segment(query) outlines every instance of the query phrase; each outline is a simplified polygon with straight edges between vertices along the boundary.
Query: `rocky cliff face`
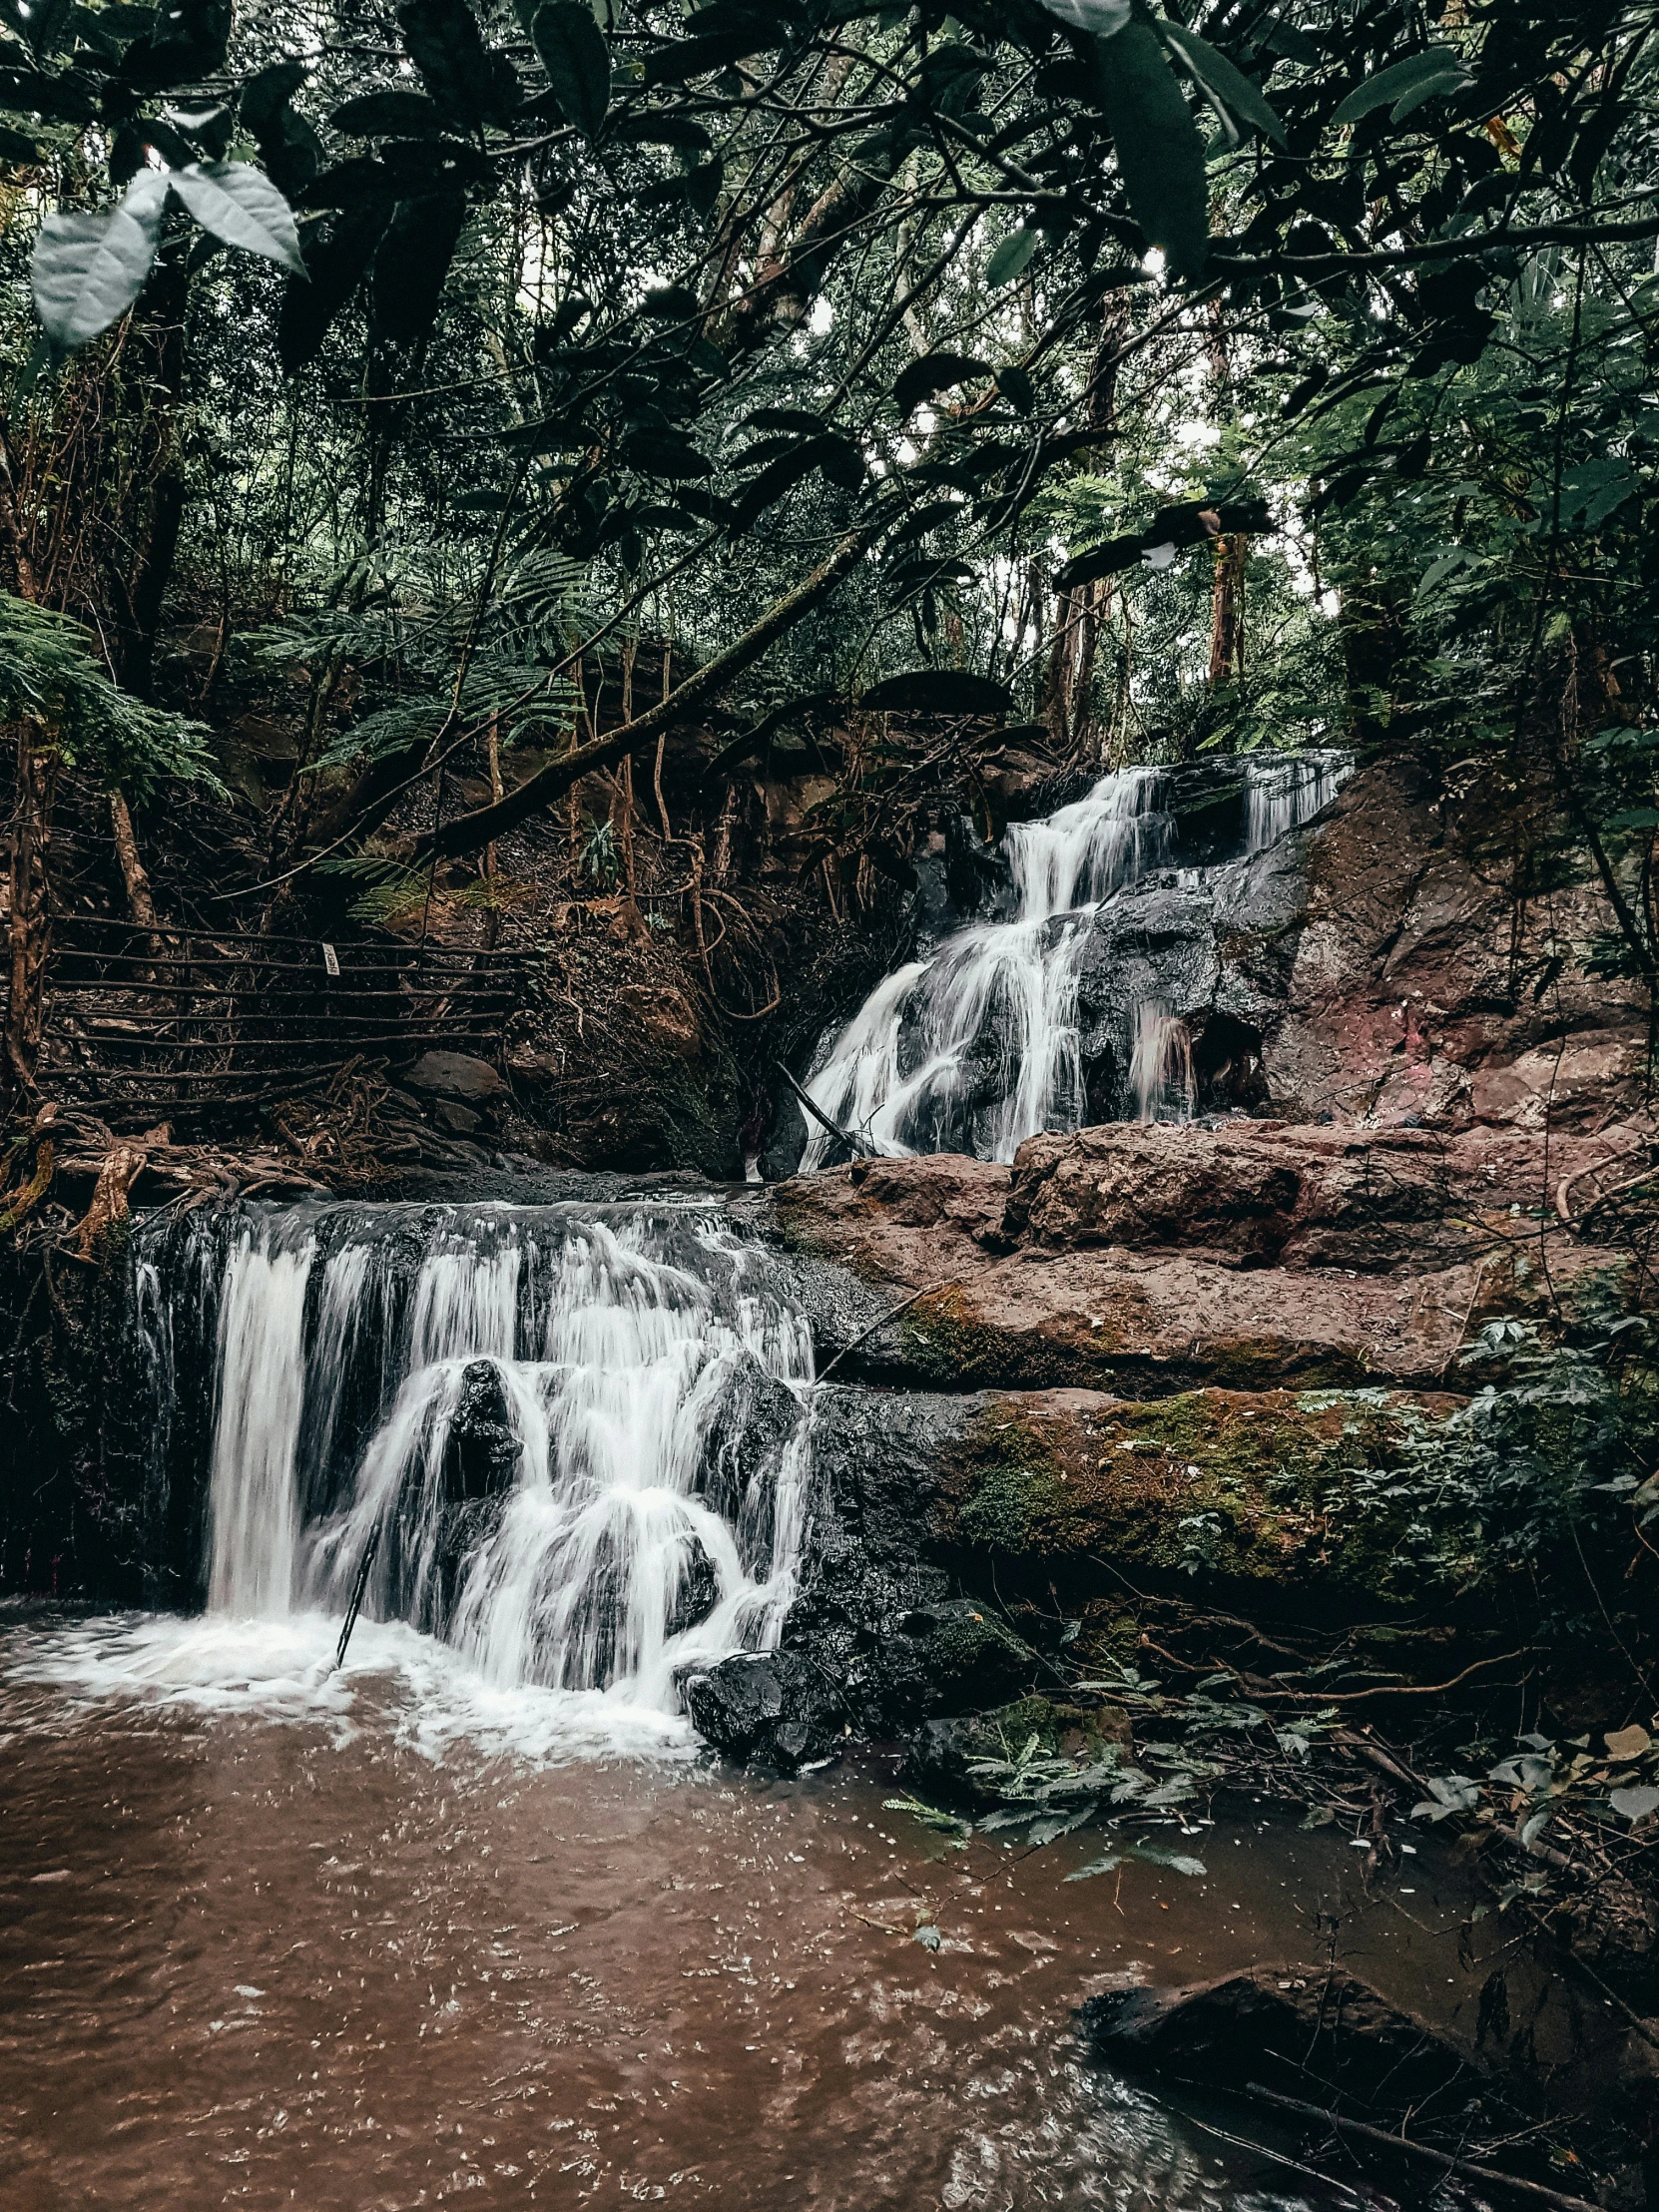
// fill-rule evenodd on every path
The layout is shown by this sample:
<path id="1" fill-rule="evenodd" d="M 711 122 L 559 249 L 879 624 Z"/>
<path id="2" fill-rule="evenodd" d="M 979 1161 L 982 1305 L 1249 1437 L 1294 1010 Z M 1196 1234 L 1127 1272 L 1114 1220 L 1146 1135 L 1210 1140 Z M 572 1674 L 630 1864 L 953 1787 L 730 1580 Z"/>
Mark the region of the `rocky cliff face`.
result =
<path id="1" fill-rule="evenodd" d="M 885 1310 L 894 1316 L 848 1354 L 858 1384 L 820 1392 L 827 1489 L 817 1557 L 775 1669 L 779 1709 L 890 1732 L 1055 1679 L 1053 1635 L 1062 1616 L 1109 1624 L 1127 1589 L 1206 1592 L 1261 1616 L 1368 1620 L 1391 1637 L 1402 1606 L 1429 1607 L 1452 1637 L 1461 1597 L 1502 1582 L 1476 1519 L 1445 1505 L 1431 1563 L 1376 1479 L 1407 1436 L 1445 1420 L 1475 1387 L 1459 1357 L 1488 1319 L 1555 1319 L 1587 1296 L 1634 1288 L 1620 1189 L 1651 1160 L 1655 1132 L 1642 1095 L 1647 1019 L 1631 988 L 1596 981 L 1582 960 L 1613 921 L 1593 880 L 1517 899 L 1514 853 L 1486 841 L 1477 797 L 1396 764 L 1359 772 L 1324 821 L 1232 865 L 1153 878 L 1107 905 L 1091 926 L 1080 1004 L 1102 1027 L 1154 985 L 1204 1042 L 1249 1040 L 1255 1107 L 1176 1127 L 1113 1122 L 1027 1140 L 1009 1167 L 953 1155 L 868 1160 L 780 1183 L 757 1206 L 799 1258 L 828 1343 L 848 1343 Z M 718 1698 L 707 1689 L 705 1720 L 720 1741 Z M 1027 1644 L 1022 1676 L 1000 1631 Z"/>

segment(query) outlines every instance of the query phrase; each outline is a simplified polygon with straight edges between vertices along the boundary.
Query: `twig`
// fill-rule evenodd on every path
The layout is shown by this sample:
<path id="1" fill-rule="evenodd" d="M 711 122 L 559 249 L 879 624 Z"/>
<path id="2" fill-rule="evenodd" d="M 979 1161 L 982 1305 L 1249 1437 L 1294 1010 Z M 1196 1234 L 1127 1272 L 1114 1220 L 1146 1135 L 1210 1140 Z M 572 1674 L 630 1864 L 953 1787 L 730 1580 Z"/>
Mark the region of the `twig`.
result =
<path id="1" fill-rule="evenodd" d="M 822 1375 L 815 1380 L 819 1382 L 826 1381 L 836 1365 L 900 1315 L 922 1299 L 945 1287 L 942 1283 L 919 1290 L 901 1302 L 871 1324 L 857 1337 L 835 1354 L 828 1364 Z"/>
<path id="2" fill-rule="evenodd" d="M 802 1105 L 829 1133 L 840 1141 L 856 1156 L 858 1149 L 857 1142 L 849 1133 L 831 1120 L 802 1086 L 783 1062 L 774 1063 Z"/>
<path id="3" fill-rule="evenodd" d="M 1400 2136 L 1274 2091 L 1254 2082 L 1247 2084 L 1247 2094 L 1275 2108 L 1325 2124 L 1335 2131 L 1387 2151 L 1495 2186 L 1512 2190 L 1563 2212 L 1596 2212 L 1596 2208 L 1584 2200 L 1501 2171 L 1452 2156 Z"/>
<path id="4" fill-rule="evenodd" d="M 336 1649 L 334 1669 L 340 1668 L 365 1595 L 368 1576 L 378 1549 L 383 1525 L 383 1520 L 376 1520 L 364 1548 L 357 1572 L 349 1604 Z"/>

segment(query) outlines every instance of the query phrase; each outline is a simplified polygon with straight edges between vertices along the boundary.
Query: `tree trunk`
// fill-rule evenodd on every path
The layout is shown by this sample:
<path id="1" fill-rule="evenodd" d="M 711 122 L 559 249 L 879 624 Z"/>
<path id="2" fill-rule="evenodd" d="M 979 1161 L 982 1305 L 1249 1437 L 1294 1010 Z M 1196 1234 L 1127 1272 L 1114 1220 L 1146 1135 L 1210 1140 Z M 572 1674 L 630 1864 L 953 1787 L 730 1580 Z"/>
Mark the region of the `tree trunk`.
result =
<path id="1" fill-rule="evenodd" d="M 109 799 L 115 848 L 126 888 L 130 912 L 134 920 L 147 928 L 155 928 L 158 919 L 149 878 L 138 852 L 131 815 L 126 799 L 120 790 L 112 790 Z"/>
<path id="2" fill-rule="evenodd" d="M 34 1093 L 44 1026 L 47 964 L 50 947 L 50 886 L 48 868 L 52 809 L 59 766 L 59 752 L 54 740 L 24 721 L 15 727 L 16 785 L 9 857 L 9 981 L 4 1078 L 8 1092 Z"/>
<path id="3" fill-rule="evenodd" d="M 1242 674 L 1244 641 L 1243 630 L 1245 569 L 1249 551 L 1249 537 L 1242 534 L 1215 539 L 1212 597 L 1212 630 L 1208 680 L 1212 690 Z"/>

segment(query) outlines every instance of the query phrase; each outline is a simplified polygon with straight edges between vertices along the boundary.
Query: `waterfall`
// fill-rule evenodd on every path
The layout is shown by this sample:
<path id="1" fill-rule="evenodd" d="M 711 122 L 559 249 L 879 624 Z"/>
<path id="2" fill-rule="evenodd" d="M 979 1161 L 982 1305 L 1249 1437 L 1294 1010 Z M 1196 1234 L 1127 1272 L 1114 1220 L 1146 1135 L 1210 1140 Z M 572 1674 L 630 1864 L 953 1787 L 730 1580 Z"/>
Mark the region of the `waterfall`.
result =
<path id="1" fill-rule="evenodd" d="M 1196 1101 L 1191 1035 L 1187 1023 L 1165 1006 L 1149 1000 L 1137 1006 L 1129 1080 L 1138 1120 L 1143 1123 L 1190 1120 Z"/>
<path id="2" fill-rule="evenodd" d="M 159 1296 L 171 1284 L 219 1285 L 200 1305 L 202 1347 L 214 1374 L 215 1407 L 206 1467 L 207 1595 L 211 1612 L 276 1620 L 292 1611 L 341 1613 L 372 1542 L 364 1615 L 405 1622 L 454 1646 L 489 1683 L 591 1693 L 659 1712 L 676 1712 L 678 1669 L 776 1641 L 791 1598 L 811 1512 L 810 1330 L 779 1288 L 770 1258 L 710 1213 L 659 1207 L 340 1205 L 247 1209 L 141 1228 L 135 1241 L 136 1314 L 159 1421 L 190 1382 L 178 1320 L 191 1301 Z"/>
<path id="3" fill-rule="evenodd" d="M 1011 826 L 1002 841 L 1017 904 L 1012 921 L 972 925 L 950 937 L 928 958 L 907 964 L 879 984 L 856 1016 L 823 1051 L 806 1087 L 832 1122 L 859 1131 L 874 1152 L 892 1155 L 955 1148 L 1009 1161 L 1023 1139 L 1048 1126 L 1074 1124 L 1082 1104 L 1074 961 L 1077 929 L 1058 920 L 1092 907 L 1167 858 L 1173 843 L 1173 821 L 1162 804 L 1165 780 L 1156 769 L 1107 775 L 1085 798 L 1041 822 Z M 834 1140 L 818 1130 L 810 1138 L 803 1168 L 823 1166 Z M 975 1108 L 974 1093 L 989 1089 L 989 1103 Z"/>
<path id="4" fill-rule="evenodd" d="M 1247 847 L 1252 853 L 1266 848 L 1284 834 L 1309 823 L 1331 802 L 1352 770 L 1352 757 L 1337 750 L 1290 756 L 1255 755 L 1247 764 Z"/>
<path id="5" fill-rule="evenodd" d="M 1217 782 L 1232 813 L 1234 861 L 1263 850 L 1325 809 L 1353 768 L 1348 754 L 1254 756 L 1242 769 L 1219 763 L 1196 770 L 1135 769 L 1106 776 L 1082 799 L 1042 821 L 1010 825 L 999 846 L 1014 900 L 1011 920 L 971 923 L 881 980 L 846 1026 L 825 1038 L 804 1087 L 829 1119 L 874 1155 L 959 1151 L 1008 1162 L 1027 1138 L 1045 1129 L 1073 1129 L 1104 1110 L 1143 1120 L 1190 1119 L 1200 1105 L 1193 1030 L 1176 1006 L 1134 984 L 1135 1007 L 1115 1016 L 1112 1043 L 1085 1047 L 1079 1013 L 1081 971 L 1097 954 L 1096 921 L 1155 878 L 1193 896 L 1227 860 L 1181 869 L 1176 808 L 1184 777 L 1209 777 L 1203 805 L 1214 813 Z M 817 1124 L 809 1130 L 802 1169 L 823 1168 L 835 1154 L 835 1140 Z M 1091 1096 L 1090 1062 L 1112 1067 L 1100 1097 Z M 1145 977 L 1157 991 L 1169 981 L 1153 967 Z M 1150 950 L 1137 953 L 1137 973 L 1157 957 Z"/>

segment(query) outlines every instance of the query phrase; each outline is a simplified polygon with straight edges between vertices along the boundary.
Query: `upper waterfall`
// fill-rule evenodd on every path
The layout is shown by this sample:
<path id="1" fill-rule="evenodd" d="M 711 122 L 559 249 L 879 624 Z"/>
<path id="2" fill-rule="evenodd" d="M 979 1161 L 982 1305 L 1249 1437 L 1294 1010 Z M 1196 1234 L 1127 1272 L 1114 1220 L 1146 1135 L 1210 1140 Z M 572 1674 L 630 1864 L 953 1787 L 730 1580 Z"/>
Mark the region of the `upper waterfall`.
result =
<path id="1" fill-rule="evenodd" d="M 1135 768 L 1105 776 L 1082 798 L 1041 821 L 1010 825 L 997 850 L 1012 891 L 1012 918 L 971 922 L 881 980 L 849 1023 L 823 1042 L 805 1087 L 830 1120 L 881 1155 L 957 1150 L 1008 1162 L 1025 1139 L 1042 1130 L 1075 1128 L 1090 1118 L 1188 1119 L 1199 1103 L 1192 1038 L 1183 1010 L 1162 987 L 1154 960 L 1122 1023 L 1108 1099 L 1091 1069 L 1079 1015 L 1080 980 L 1095 918 L 1125 893 L 1172 870 L 1172 881 L 1201 882 L 1206 868 L 1184 868 L 1175 772 Z M 1234 858 L 1264 850 L 1323 811 L 1351 770 L 1349 755 L 1324 753 L 1251 759 L 1235 783 Z M 817 1125 L 810 1131 L 802 1167 L 820 1168 L 832 1156 L 835 1140 Z"/>
<path id="2" fill-rule="evenodd" d="M 176 1311 L 195 1312 L 216 1392 L 206 1494 L 206 1590 L 212 1611 L 270 1619 L 308 1609 L 342 1614 L 363 1560 L 372 1554 L 364 1611 L 441 1636 L 493 1683 L 590 1692 L 664 1712 L 677 1711 L 680 1667 L 775 1642 L 792 1595 L 809 1503 L 811 1333 L 769 1276 L 767 1258 L 710 1213 L 678 1209 L 337 1204 L 196 1216 L 139 1232 L 139 1286 L 173 1285 Z M 155 1295 L 136 1301 L 160 1436 L 181 1388 L 184 1349 Z"/>

